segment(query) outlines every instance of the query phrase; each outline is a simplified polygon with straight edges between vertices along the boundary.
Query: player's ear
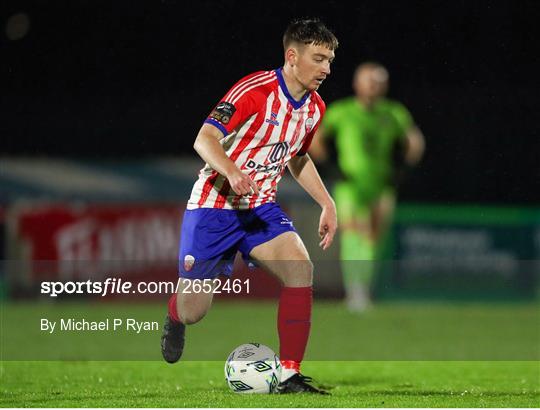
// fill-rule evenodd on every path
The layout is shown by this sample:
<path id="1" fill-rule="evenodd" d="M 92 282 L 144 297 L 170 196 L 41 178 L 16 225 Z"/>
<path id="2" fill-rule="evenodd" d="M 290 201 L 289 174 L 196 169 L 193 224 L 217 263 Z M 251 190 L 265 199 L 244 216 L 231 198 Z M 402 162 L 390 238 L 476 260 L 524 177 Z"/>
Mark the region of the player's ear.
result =
<path id="1" fill-rule="evenodd" d="M 297 49 L 293 47 L 289 47 L 286 51 L 285 54 L 285 58 L 287 63 L 291 66 L 292 66 L 296 65 L 298 57 L 298 51 Z"/>

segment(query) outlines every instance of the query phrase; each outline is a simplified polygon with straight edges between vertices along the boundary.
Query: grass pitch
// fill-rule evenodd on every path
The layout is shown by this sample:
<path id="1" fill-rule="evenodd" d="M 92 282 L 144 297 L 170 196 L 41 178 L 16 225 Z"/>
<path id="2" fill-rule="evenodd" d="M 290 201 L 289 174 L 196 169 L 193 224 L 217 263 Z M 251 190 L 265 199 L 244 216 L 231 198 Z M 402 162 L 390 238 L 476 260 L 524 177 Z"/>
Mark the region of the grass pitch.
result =
<path id="1" fill-rule="evenodd" d="M 303 367 L 305 372 L 330 389 L 332 396 L 294 395 L 242 395 L 229 392 L 223 377 L 223 362 L 180 362 L 174 365 L 158 362 L 3 362 L 2 367 L 1 406 L 6 407 L 271 407 L 539 407 L 539 368 L 537 362 L 306 362 Z"/>
<path id="2" fill-rule="evenodd" d="M 164 316 L 164 304 L 71 303 L 11 303 L 2 305 L 0 345 L 0 406 L 5 407 L 540 407 L 540 351 L 539 312 L 537 303 L 495 304 L 383 303 L 361 316 L 350 315 L 336 302 L 315 303 L 313 327 L 303 372 L 331 391 L 332 396 L 290 395 L 243 395 L 230 392 L 224 380 L 223 365 L 228 353 L 239 344 L 257 341 L 277 349 L 275 322 L 276 304 L 271 302 L 218 302 L 202 323 L 188 328 L 184 361 L 171 366 L 159 360 L 159 331 L 136 334 L 121 332 L 77 332 L 49 335 L 39 330 L 39 317 L 57 319 L 61 317 L 100 320 L 106 317 L 130 317 L 161 322 Z"/>
<path id="3" fill-rule="evenodd" d="M 355 315 L 346 311 L 340 302 L 316 301 L 313 312 L 311 333 L 305 360 L 318 361 L 518 361 L 540 360 L 540 308 L 535 302 L 512 303 L 466 303 L 386 302 L 361 315 Z M 165 316 L 165 303 L 89 303 L 73 302 L 41 303 L 9 303 L 1 306 L 0 359 L 27 361 L 39 360 L 100 361 L 161 361 L 159 343 L 162 323 Z M 237 345 L 250 342 L 260 342 L 277 350 L 279 345 L 276 328 L 277 302 L 246 301 L 236 302 L 218 301 L 200 323 L 188 327 L 183 359 L 189 361 L 223 361 Z M 61 318 L 94 321 L 134 318 L 141 321 L 156 321 L 156 330 L 138 333 L 124 329 L 101 331 L 57 331 L 51 333 L 39 330 L 42 318 L 58 322 Z"/>

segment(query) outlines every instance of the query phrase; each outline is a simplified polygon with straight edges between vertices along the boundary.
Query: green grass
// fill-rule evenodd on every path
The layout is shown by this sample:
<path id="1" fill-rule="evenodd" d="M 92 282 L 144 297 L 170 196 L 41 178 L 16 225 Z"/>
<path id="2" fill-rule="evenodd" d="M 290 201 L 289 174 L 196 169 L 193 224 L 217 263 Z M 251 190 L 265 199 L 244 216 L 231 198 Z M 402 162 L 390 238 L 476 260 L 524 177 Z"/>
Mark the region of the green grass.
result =
<path id="1" fill-rule="evenodd" d="M 181 362 L 173 366 L 158 362 L 3 362 L 1 369 L 1 406 L 6 407 L 536 407 L 540 406 L 539 367 L 538 362 L 305 362 L 304 370 L 330 389 L 332 395 L 327 397 L 307 395 L 242 395 L 229 392 L 223 379 L 223 362 Z"/>
<path id="2" fill-rule="evenodd" d="M 464 303 L 459 304 L 418 302 L 414 303 L 381 303 L 372 310 L 360 316 L 348 313 L 339 302 L 317 302 L 314 307 L 311 334 L 306 356 L 307 360 L 343 360 L 347 361 L 396 360 L 457 360 L 540 360 L 540 310 L 538 304 L 533 302 L 504 304 Z M 67 303 L 3 303 L 1 311 L 0 360 L 160 360 L 159 341 L 161 324 L 165 314 L 164 304 L 88 303 L 71 302 Z M 185 360 L 223 360 L 235 346 L 252 341 L 278 348 L 276 325 L 276 302 L 218 302 L 202 322 L 188 328 Z M 138 334 L 122 330 L 103 332 L 57 332 L 50 334 L 40 331 L 40 319 L 81 318 L 99 320 L 128 317 L 149 321 L 158 321 L 159 329 Z"/>
<path id="3" fill-rule="evenodd" d="M 257 341 L 278 349 L 275 323 L 276 305 L 271 302 L 219 302 L 201 323 L 188 328 L 184 360 L 172 366 L 158 360 L 160 330 L 135 334 L 131 332 L 77 332 L 48 334 L 39 330 L 40 318 L 83 318 L 90 320 L 119 317 L 162 322 L 164 314 L 163 304 L 87 303 L 2 303 L 0 320 L 0 406 L 5 407 L 540 407 L 540 312 L 536 303 L 407 303 L 403 302 L 383 303 L 361 316 L 351 315 L 337 302 L 317 302 L 314 309 L 312 332 L 302 371 L 331 390 L 331 397 L 300 395 L 241 395 L 230 392 L 224 382 L 223 362 L 232 349 L 242 343 Z"/>

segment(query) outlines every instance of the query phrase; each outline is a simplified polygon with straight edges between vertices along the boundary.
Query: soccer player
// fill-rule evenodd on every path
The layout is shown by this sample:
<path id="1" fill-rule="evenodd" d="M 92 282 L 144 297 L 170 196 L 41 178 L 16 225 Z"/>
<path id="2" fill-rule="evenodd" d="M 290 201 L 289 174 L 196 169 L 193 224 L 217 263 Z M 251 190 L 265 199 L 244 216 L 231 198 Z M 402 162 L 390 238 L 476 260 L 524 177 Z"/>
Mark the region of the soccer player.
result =
<path id="1" fill-rule="evenodd" d="M 183 219 L 181 233 L 179 274 L 185 284 L 187 280 L 215 278 L 219 274 L 230 275 L 235 254 L 239 251 L 278 278 L 282 284 L 278 312 L 278 329 L 283 378 L 277 389 L 280 393 L 301 392 L 325 393 L 309 384 L 311 379 L 300 374 L 300 366 L 308 340 L 312 305 L 312 282 L 313 266 L 305 247 L 290 219 L 275 201 L 277 186 L 287 166 L 292 175 L 322 208 L 319 224 L 320 244 L 324 251 L 331 245 L 337 226 L 336 207 L 307 152 L 314 134 L 324 115 L 326 105 L 316 91 L 330 73 L 330 68 L 338 42 L 333 33 L 318 19 L 303 19 L 291 22 L 283 36 L 285 62 L 282 68 L 254 73 L 238 81 L 213 109 L 200 130 L 193 147 L 206 163 L 194 185 Z M 162 355 L 167 362 L 173 363 L 179 360 L 183 352 L 185 325 L 199 322 L 209 310 L 212 300 L 212 293 L 183 293 L 182 289 L 169 300 L 169 309 L 162 338 Z"/>
<path id="2" fill-rule="evenodd" d="M 368 62 L 358 66 L 353 77 L 354 96 L 329 104 L 324 120 L 315 137 L 310 153 L 316 162 L 322 162 L 329 157 L 325 142 L 334 136 L 338 165 L 342 178 L 336 185 L 334 193 L 340 227 L 340 253 L 348 309 L 354 312 L 361 312 L 371 305 L 370 288 L 374 271 L 373 261 L 376 257 L 376 247 L 390 223 L 395 206 L 395 190 L 396 176 L 401 173 L 403 165 L 416 165 L 421 158 L 424 150 L 424 138 L 407 109 L 398 102 L 385 98 L 389 82 L 388 72 L 381 64 Z"/>

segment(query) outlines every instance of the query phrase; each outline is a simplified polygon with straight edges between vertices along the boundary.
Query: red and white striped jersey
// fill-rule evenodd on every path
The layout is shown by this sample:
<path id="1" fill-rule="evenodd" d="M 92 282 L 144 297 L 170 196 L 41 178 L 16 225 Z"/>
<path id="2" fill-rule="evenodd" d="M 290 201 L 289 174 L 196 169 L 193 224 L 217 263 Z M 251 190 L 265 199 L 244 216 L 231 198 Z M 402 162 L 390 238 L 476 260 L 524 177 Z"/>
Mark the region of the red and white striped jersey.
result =
<path id="1" fill-rule="evenodd" d="M 325 105 L 318 93 L 314 91 L 306 93 L 301 101 L 294 100 L 288 91 L 280 69 L 257 72 L 245 77 L 235 84 L 211 113 L 205 122 L 215 126 L 223 132 L 224 137 L 220 142 L 229 158 L 234 161 L 240 170 L 249 175 L 259 186 L 259 195 L 237 196 L 230 187 L 228 180 L 207 164 L 200 172 L 188 202 L 187 209 L 204 208 L 249 209 L 276 200 L 277 185 L 283 174 L 289 160 L 297 155 L 304 155 L 308 149 L 314 134 L 324 115 Z"/>

